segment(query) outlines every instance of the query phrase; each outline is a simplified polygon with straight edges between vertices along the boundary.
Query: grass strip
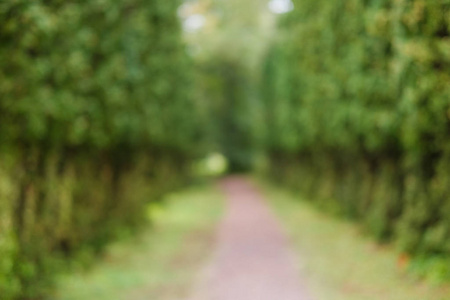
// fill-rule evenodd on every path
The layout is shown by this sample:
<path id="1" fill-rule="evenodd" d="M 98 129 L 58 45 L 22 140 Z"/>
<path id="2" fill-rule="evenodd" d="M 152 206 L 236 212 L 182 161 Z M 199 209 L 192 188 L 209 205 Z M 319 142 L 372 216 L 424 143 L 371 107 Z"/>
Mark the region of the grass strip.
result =
<path id="1" fill-rule="evenodd" d="M 222 213 L 223 207 L 222 195 L 214 188 L 202 186 L 170 195 L 162 204 L 152 205 L 149 209 L 149 213 L 154 221 L 152 226 L 138 236 L 126 241 L 118 242 L 109 248 L 104 258 L 88 271 L 82 271 L 63 276 L 59 281 L 59 287 L 55 293 L 53 300 L 124 300 L 129 299 L 175 300 L 184 299 L 189 293 L 195 278 L 194 274 L 198 273 L 211 253 L 212 242 L 214 237 L 216 225 Z"/>
<path id="2" fill-rule="evenodd" d="M 304 276 L 317 300 L 450 300 L 450 285 L 438 285 L 421 280 L 408 271 L 397 251 L 391 246 L 378 244 L 361 230 L 357 224 L 331 216 L 320 211 L 310 203 L 290 192 L 260 182 L 260 186 L 285 227 L 289 237 L 299 258 L 299 268 Z"/>

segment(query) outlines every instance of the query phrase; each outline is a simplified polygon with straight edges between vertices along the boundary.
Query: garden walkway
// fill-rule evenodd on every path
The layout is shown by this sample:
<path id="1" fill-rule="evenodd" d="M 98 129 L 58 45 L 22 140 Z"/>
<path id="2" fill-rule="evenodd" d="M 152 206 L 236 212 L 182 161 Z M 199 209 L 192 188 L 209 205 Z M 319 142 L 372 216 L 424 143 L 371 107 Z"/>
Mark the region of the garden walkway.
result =
<path id="1" fill-rule="evenodd" d="M 256 189 L 244 179 L 237 177 L 231 177 L 223 181 L 221 185 L 227 197 L 227 211 L 224 219 L 220 225 L 217 240 L 216 252 L 191 300 L 311 300 L 306 287 L 297 269 L 298 264 L 287 240 L 283 233 L 280 225 Z"/>

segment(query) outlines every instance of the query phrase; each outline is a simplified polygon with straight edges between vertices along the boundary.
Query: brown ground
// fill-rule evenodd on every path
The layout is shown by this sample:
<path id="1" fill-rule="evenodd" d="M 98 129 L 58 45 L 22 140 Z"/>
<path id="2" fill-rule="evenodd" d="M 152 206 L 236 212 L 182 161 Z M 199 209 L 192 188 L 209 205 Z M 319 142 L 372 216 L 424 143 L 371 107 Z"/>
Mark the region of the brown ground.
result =
<path id="1" fill-rule="evenodd" d="M 216 253 L 205 275 L 202 279 L 192 300 L 311 300 L 306 288 L 302 281 L 296 268 L 297 264 L 279 224 L 264 202 L 261 195 L 248 183 L 244 179 L 233 177 L 224 180 L 221 185 L 227 197 L 227 213 L 219 229 Z"/>

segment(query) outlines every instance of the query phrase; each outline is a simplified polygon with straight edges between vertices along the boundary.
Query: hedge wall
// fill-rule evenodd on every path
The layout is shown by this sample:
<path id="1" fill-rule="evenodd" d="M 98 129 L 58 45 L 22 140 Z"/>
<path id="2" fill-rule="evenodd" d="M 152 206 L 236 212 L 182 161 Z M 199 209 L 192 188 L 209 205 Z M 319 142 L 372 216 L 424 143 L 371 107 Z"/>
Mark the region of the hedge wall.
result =
<path id="1" fill-rule="evenodd" d="M 145 218 L 145 204 L 182 182 L 189 175 L 188 162 L 198 153 L 202 135 L 199 105 L 191 96 L 189 65 L 181 41 L 178 19 L 176 15 L 177 1 L 153 0 L 32 1 L 24 0 L 9 0 L 0 2 L 0 240 L 0 293 L 2 300 L 25 299 L 42 299 L 48 292 L 57 271 L 61 270 L 68 260 L 82 259 L 102 249 L 103 245 L 121 231 L 139 226 Z"/>
<path id="2" fill-rule="evenodd" d="M 295 9 L 280 20 L 278 34 L 266 59 L 262 89 L 266 108 L 266 121 L 269 125 L 266 143 L 274 176 L 299 189 L 323 207 L 361 220 L 378 237 L 383 240 L 396 239 L 403 250 L 419 255 L 450 257 L 450 8 L 450 1 L 400 0 L 358 0 L 338 1 L 316 0 L 295 0 Z M 450 269 L 442 264 L 442 272 L 450 274 Z"/>

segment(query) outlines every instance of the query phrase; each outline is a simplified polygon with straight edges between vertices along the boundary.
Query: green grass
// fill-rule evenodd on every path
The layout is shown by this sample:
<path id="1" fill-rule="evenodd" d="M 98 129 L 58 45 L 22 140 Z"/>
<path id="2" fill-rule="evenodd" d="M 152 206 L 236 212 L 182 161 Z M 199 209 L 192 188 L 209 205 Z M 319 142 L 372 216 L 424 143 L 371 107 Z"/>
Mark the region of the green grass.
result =
<path id="1" fill-rule="evenodd" d="M 143 299 L 162 300 L 179 300 L 186 297 L 196 278 L 195 274 L 199 272 L 211 253 L 211 249 L 216 223 L 221 215 L 223 207 L 223 202 L 219 192 L 210 186 L 192 189 L 169 196 L 162 206 L 154 206 L 149 209 L 149 213 L 154 221 L 153 225 L 137 237 L 127 241 L 118 242 L 110 247 L 105 257 L 89 271 L 66 275 L 59 281 L 58 288 L 54 296 L 54 300 L 137 300 Z"/>
<path id="2" fill-rule="evenodd" d="M 322 213 L 309 203 L 302 200 L 290 193 L 271 187 L 263 187 L 268 199 L 284 225 L 299 258 L 299 267 L 314 295 L 316 300 L 450 300 L 450 286 L 439 286 L 419 280 L 406 270 L 400 268 L 398 264 L 399 258 L 398 253 L 390 246 L 381 246 L 365 235 L 356 224 Z"/>

